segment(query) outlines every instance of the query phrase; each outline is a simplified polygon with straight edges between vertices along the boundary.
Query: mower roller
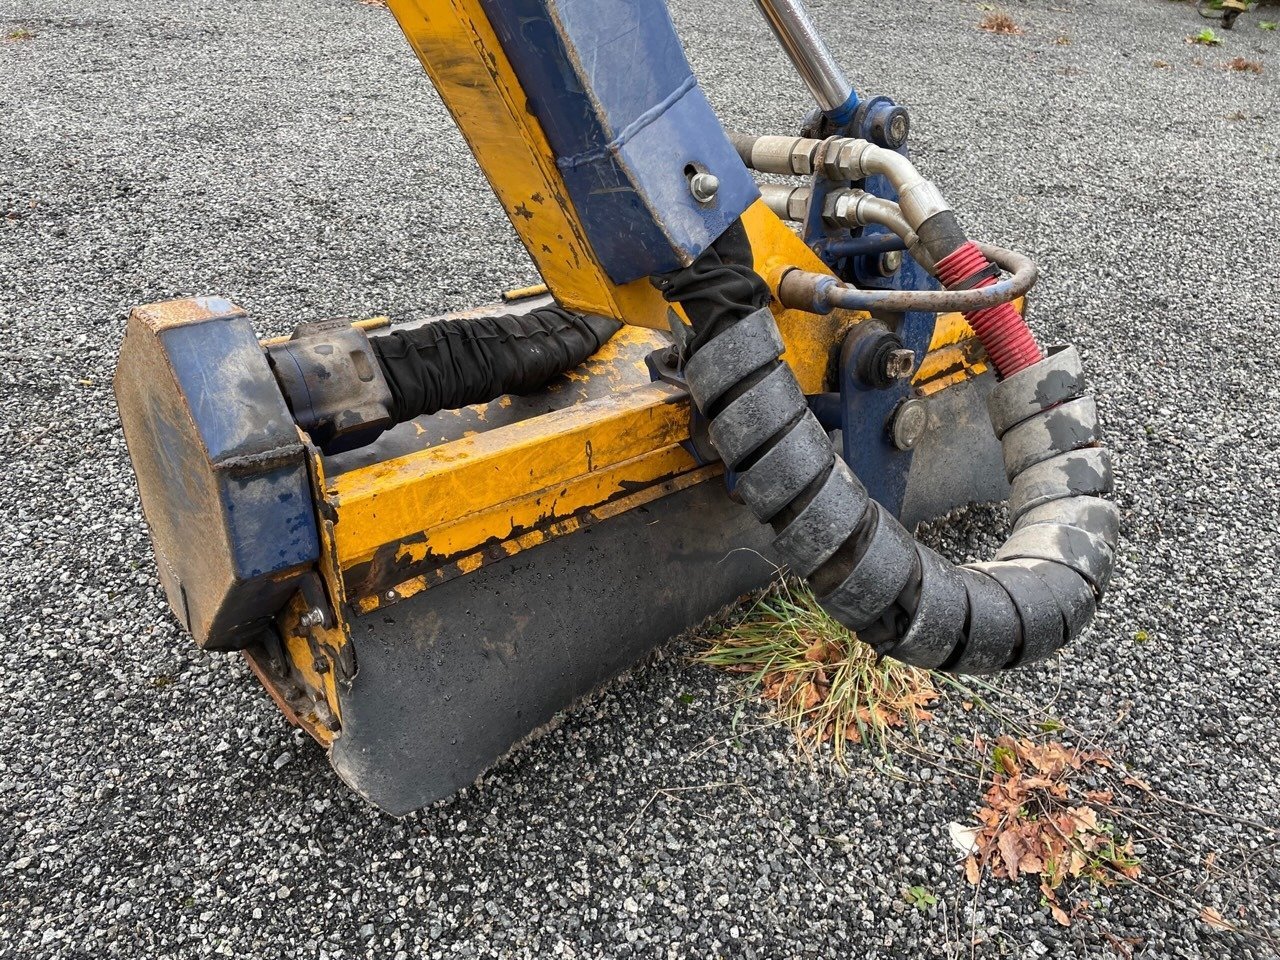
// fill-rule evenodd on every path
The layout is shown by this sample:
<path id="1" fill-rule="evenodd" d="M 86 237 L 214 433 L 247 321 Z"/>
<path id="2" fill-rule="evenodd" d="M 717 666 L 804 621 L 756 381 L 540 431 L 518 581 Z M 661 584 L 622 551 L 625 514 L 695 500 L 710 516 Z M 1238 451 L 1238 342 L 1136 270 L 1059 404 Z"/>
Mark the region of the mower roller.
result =
<path id="1" fill-rule="evenodd" d="M 391 0 L 390 6 L 546 283 L 493 307 L 413 322 L 339 320 L 301 325 L 286 339 L 260 341 L 243 310 L 211 297 L 136 307 L 128 322 L 114 387 L 162 582 L 176 616 L 204 650 L 241 652 L 284 713 L 325 747 L 341 779 L 377 806 L 400 815 L 464 788 L 520 739 L 652 649 L 787 570 L 807 580 L 826 609 L 881 654 L 930 669 L 983 674 L 1047 658 L 1082 631 L 1108 584 L 1118 529 L 1109 461 L 1075 350 L 1038 345 L 1020 311 L 1037 269 L 1026 257 L 971 241 L 940 191 L 910 161 L 908 111 L 888 98 L 857 95 L 796 0 L 757 2 L 818 104 L 815 112 L 782 136 L 727 133 L 698 86 L 662 0 Z M 1008 499 L 1013 530 L 992 561 L 956 566 L 912 538 L 913 525 L 967 503 Z"/>

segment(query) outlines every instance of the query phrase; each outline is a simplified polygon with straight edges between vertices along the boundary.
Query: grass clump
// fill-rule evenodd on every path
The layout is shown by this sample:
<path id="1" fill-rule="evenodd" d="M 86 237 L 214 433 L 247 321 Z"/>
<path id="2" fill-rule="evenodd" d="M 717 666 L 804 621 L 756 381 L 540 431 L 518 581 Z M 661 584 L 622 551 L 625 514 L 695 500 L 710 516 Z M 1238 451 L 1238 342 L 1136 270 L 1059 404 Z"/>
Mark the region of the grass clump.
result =
<path id="1" fill-rule="evenodd" d="M 928 708 L 939 696 L 929 672 L 880 657 L 823 610 L 809 589 L 796 581 L 778 582 L 748 609 L 744 617 L 711 638 L 710 647 L 696 656 L 700 662 L 746 676 L 782 722 L 791 727 L 804 753 L 811 755 L 824 744 L 830 744 L 832 762 L 841 768 L 847 767 L 847 745 L 864 743 L 884 757 L 889 753 L 893 731 L 914 732 L 920 722 L 932 719 Z"/>
<path id="2" fill-rule="evenodd" d="M 1222 44 L 1222 40 L 1215 32 L 1212 28 L 1204 28 L 1196 34 L 1187 37 L 1187 43 L 1196 45 L 1215 46 Z"/>
<path id="3" fill-rule="evenodd" d="M 1023 32 L 1015 20 L 1006 11 L 990 11 L 983 17 L 979 24 L 979 29 L 992 33 L 1006 35 L 1018 35 Z"/>
<path id="4" fill-rule="evenodd" d="M 1224 65 L 1225 69 L 1236 72 L 1244 72 L 1256 74 L 1261 74 L 1264 68 L 1262 63 L 1258 61 L 1252 61 L 1240 56 L 1237 56 L 1227 61 Z"/>

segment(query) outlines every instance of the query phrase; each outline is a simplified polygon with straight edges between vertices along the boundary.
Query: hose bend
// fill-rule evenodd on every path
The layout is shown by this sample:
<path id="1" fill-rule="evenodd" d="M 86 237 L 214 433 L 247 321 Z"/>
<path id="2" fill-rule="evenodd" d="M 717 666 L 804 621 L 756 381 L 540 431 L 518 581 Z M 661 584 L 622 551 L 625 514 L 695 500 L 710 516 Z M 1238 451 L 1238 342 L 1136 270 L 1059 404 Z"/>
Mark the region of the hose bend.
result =
<path id="1" fill-rule="evenodd" d="M 1033 261 L 1018 253 L 986 244 L 974 244 L 985 260 L 1011 273 L 1009 278 L 998 280 L 992 275 L 988 284 L 965 289 L 927 290 L 901 290 L 861 289 L 842 282 L 829 275 L 795 269 L 786 273 L 779 284 L 778 297 L 783 306 L 823 314 L 830 313 L 833 309 L 944 312 L 956 311 L 967 313 L 986 310 L 1012 301 L 1026 294 L 1038 279 L 1038 269 Z"/>
<path id="2" fill-rule="evenodd" d="M 880 653 L 924 668 L 981 674 L 1047 658 L 1080 633 L 1092 617 L 1111 576 L 1119 525 L 1117 507 L 1102 498 L 1112 488 L 1112 470 L 1075 350 L 1061 347 L 996 384 L 989 407 L 1012 486 L 1009 508 L 1015 526 L 992 562 L 956 566 L 915 540 L 890 513 L 869 497 L 863 485 L 834 453 L 827 434 L 812 414 L 790 368 L 781 359 L 783 343 L 768 307 L 720 298 L 710 310 L 697 291 L 730 267 L 716 254 L 713 269 L 698 264 L 656 281 L 669 301 L 699 303 L 702 309 L 687 312 L 694 323 L 696 347 L 684 370 L 693 400 L 710 422 L 710 439 L 727 466 L 739 475 L 737 490 L 758 519 L 774 527 L 776 551 L 795 573 L 807 578 L 825 609 Z"/>

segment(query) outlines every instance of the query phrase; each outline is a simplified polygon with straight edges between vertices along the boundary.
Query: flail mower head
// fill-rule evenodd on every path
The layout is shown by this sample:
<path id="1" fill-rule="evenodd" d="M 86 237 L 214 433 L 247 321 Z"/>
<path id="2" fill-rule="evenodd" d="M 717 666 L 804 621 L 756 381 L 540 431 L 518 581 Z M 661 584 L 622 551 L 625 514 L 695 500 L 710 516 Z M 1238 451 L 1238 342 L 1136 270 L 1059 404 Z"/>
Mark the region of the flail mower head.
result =
<path id="1" fill-rule="evenodd" d="M 799 137 L 727 135 L 696 84 L 662 0 L 392 0 L 391 6 L 546 282 L 498 307 L 412 323 L 338 321 L 300 326 L 288 340 L 259 341 L 243 311 L 221 299 L 194 299 L 136 308 L 129 321 L 115 381 L 119 407 L 163 584 L 176 615 L 204 649 L 242 651 L 279 707 L 325 746 L 340 777 L 389 812 L 408 812 L 467 785 L 516 741 L 654 647 L 767 581 L 780 565 L 808 579 L 827 609 L 882 653 L 930 668 L 982 673 L 1048 657 L 1086 625 L 1110 575 L 1117 523 L 1096 416 L 1073 349 L 1040 350 L 1017 309 L 1036 272 L 1024 257 L 968 241 L 945 199 L 907 159 L 908 116 L 888 98 L 855 96 L 796 2 L 759 3 L 819 103 Z M 911 525 L 964 503 L 1008 498 L 1015 529 L 994 562 L 956 567 L 912 539 Z M 751 170 L 805 180 L 758 187 Z"/>

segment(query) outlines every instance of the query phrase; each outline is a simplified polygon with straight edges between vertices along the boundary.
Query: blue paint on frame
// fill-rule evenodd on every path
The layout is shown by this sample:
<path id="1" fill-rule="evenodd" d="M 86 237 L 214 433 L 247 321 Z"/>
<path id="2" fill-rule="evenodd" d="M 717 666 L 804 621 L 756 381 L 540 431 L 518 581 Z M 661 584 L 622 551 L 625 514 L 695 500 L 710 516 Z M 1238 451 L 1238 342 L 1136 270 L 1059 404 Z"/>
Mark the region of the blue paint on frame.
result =
<path id="1" fill-rule="evenodd" d="M 684 267 L 703 251 L 759 197 L 757 186 L 732 146 L 691 71 L 663 0 L 483 0 L 487 13 L 528 98 L 529 107 L 542 126 L 593 249 L 611 280 L 622 283 Z M 700 205 L 689 193 L 688 178 L 691 172 L 712 172 L 721 182 L 714 201 Z"/>

